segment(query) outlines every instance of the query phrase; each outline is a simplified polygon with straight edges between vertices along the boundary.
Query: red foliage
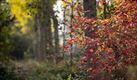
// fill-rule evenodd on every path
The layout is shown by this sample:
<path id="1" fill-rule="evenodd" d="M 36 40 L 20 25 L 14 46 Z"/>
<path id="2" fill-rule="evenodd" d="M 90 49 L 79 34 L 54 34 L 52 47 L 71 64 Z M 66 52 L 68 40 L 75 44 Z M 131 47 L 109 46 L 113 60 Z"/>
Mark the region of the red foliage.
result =
<path id="1" fill-rule="evenodd" d="M 101 3 L 104 7 L 105 6 L 109 4 L 105 1 L 107 0 L 102 0 Z"/>
<path id="2" fill-rule="evenodd" d="M 80 41 L 82 44 L 84 42 L 85 50 L 86 50 L 82 59 L 82 64 L 86 65 L 90 63 L 91 67 L 87 67 L 86 69 L 91 73 L 97 74 L 102 72 L 105 71 L 109 72 L 110 74 L 113 70 L 124 67 L 132 63 L 137 56 L 135 56 L 137 53 L 136 51 L 137 47 L 137 2 L 132 0 L 127 0 L 118 7 L 115 12 L 110 19 L 98 20 L 100 19 L 94 20 L 96 19 L 89 19 L 82 17 L 80 17 L 76 16 L 74 22 L 72 23 L 73 25 L 72 29 L 74 32 L 74 36 L 79 36 L 76 40 L 74 39 L 70 39 L 72 40 L 68 41 L 69 44 L 77 42 L 80 43 Z M 82 43 L 80 39 L 81 35 L 82 34 L 78 34 L 85 31 L 86 29 L 91 30 L 91 34 L 90 36 L 85 36 L 84 40 L 83 39 Z M 104 6 L 107 3 L 103 3 Z M 92 32 L 93 30 L 96 32 Z M 87 62 L 90 61 L 89 63 Z"/>

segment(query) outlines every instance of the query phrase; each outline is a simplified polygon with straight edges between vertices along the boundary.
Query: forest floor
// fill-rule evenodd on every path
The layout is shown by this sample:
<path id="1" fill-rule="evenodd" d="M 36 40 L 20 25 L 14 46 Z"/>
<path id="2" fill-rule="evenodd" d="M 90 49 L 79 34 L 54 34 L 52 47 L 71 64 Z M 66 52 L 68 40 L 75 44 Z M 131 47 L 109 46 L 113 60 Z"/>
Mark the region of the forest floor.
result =
<path id="1" fill-rule="evenodd" d="M 15 64 L 15 73 L 20 77 L 26 80 L 67 80 L 67 78 L 68 78 L 70 74 L 77 73 L 79 71 L 80 71 L 78 67 L 79 66 L 74 65 L 72 69 L 70 69 L 70 66 L 65 62 L 67 61 L 62 61 L 56 64 L 55 64 L 51 62 L 40 62 L 33 60 L 24 60 L 22 61 L 16 61 Z"/>

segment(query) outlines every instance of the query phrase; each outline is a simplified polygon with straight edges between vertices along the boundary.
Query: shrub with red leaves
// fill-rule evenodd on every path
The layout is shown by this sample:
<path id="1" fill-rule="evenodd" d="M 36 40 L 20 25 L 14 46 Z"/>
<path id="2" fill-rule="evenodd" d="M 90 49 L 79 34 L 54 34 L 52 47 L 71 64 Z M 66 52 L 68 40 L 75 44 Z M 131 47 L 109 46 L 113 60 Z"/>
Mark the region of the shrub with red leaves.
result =
<path id="1" fill-rule="evenodd" d="M 84 68 L 87 70 L 90 74 L 91 72 L 92 77 L 95 77 L 97 73 L 98 74 L 99 74 L 103 72 L 111 73 L 117 69 L 127 68 L 128 65 L 133 63 L 135 64 L 134 60 L 136 59 L 137 52 L 136 48 L 137 50 L 137 4 L 136 0 L 125 0 L 125 2 L 121 3 L 119 7 L 114 12 L 111 18 L 109 19 L 99 20 L 101 19 L 89 19 L 82 17 L 80 17 L 76 16 L 74 22 L 72 23 L 73 25 L 72 30 L 73 28 L 74 34 L 75 36 L 79 36 L 78 42 L 85 46 L 85 50 L 86 50 L 82 59 L 82 63 L 83 65 L 87 65 L 89 66 Z M 85 29 L 89 28 L 88 29 L 88 30 L 95 30 L 95 32 L 90 34 L 92 35 L 88 37 L 86 36 L 85 35 L 84 39 L 81 39 L 81 34 L 78 33 L 84 33 Z"/>

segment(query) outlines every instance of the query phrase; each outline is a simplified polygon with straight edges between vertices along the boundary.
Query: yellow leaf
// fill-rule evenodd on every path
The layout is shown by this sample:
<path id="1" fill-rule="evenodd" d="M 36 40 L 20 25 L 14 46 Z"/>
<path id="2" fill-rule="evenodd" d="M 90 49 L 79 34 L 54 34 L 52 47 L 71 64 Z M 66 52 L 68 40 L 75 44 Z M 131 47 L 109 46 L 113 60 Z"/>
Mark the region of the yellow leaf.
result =
<path id="1" fill-rule="evenodd" d="M 63 0 L 63 6 L 65 7 L 69 4 L 67 3 L 72 3 L 72 0 Z"/>

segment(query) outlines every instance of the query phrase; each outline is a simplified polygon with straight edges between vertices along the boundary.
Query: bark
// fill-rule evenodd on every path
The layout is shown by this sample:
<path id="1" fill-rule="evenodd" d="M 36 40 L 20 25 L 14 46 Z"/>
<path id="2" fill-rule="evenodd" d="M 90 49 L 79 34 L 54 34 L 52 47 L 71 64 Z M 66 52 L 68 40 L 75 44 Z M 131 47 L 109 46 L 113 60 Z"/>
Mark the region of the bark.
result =
<path id="1" fill-rule="evenodd" d="M 53 54 L 58 54 L 59 52 L 59 36 L 58 25 L 58 21 L 52 6 L 49 6 L 50 10 L 50 14 L 52 15 L 50 15 L 53 20 L 54 30 L 54 43 L 55 47 L 54 45 L 55 52 L 54 50 L 55 53 Z"/>
<path id="2" fill-rule="evenodd" d="M 38 60 L 43 60 L 48 59 L 46 60 L 52 59 L 50 60 L 55 60 L 56 56 L 57 53 L 58 55 L 59 51 L 59 42 L 58 27 L 58 21 L 56 17 L 54 12 L 53 7 L 49 0 L 42 0 L 41 3 L 41 7 L 38 12 L 38 15 L 37 13 L 35 20 L 37 21 L 35 22 L 36 28 L 36 45 L 35 43 L 36 48 L 35 46 L 36 51 L 35 55 Z M 51 28 L 51 19 L 53 19 L 54 31 L 54 33 L 52 33 Z"/>
<path id="3" fill-rule="evenodd" d="M 55 17 L 53 18 L 54 22 L 54 31 L 55 29 L 54 33 L 55 43 L 55 54 L 58 54 L 59 52 L 59 40 L 58 27 L 58 21 Z"/>
<path id="4" fill-rule="evenodd" d="M 52 37 L 51 28 L 51 24 L 50 15 L 48 11 L 49 9 L 49 5 L 50 5 L 48 0 L 43 0 L 41 3 L 41 7 L 38 12 L 38 13 L 35 18 L 36 22 L 35 23 L 36 29 L 37 27 L 36 32 L 36 37 L 35 35 L 36 39 L 36 42 L 35 47 L 36 45 L 35 50 L 36 48 L 36 54 L 35 52 L 36 56 L 35 55 L 36 59 L 40 60 L 44 60 L 48 55 L 49 53 L 50 55 L 52 50 L 49 49 L 52 49 L 53 44 L 52 43 Z"/>
<path id="5" fill-rule="evenodd" d="M 96 16 L 96 0 L 84 0 L 83 3 L 83 5 L 85 13 L 85 17 L 90 18 L 95 18 Z"/>

